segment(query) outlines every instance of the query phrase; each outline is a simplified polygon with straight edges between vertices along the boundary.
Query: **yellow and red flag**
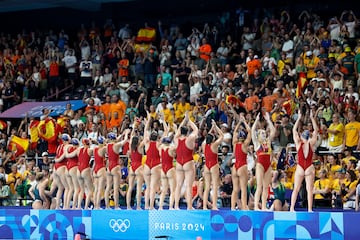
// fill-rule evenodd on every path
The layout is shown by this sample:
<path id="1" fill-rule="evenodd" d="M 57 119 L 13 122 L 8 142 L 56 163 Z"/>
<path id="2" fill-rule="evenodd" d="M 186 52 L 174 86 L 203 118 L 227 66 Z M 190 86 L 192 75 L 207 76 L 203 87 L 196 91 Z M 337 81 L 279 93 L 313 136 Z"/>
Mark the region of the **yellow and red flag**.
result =
<path id="1" fill-rule="evenodd" d="M 37 146 L 37 145 L 39 138 L 38 126 L 40 122 L 37 120 L 32 120 L 29 125 L 30 135 L 30 147 L 31 149 L 35 149 Z"/>
<path id="2" fill-rule="evenodd" d="M 141 28 L 138 32 L 136 39 L 137 42 L 153 42 L 155 40 L 156 36 L 156 30 L 153 28 L 148 27 L 144 28 Z"/>
<path id="3" fill-rule="evenodd" d="M 46 141 L 54 141 L 57 139 L 59 132 L 59 128 L 57 125 L 57 124 L 54 119 L 50 118 L 48 118 L 44 120 L 41 120 L 38 126 L 39 137 L 45 140 Z"/>
<path id="4" fill-rule="evenodd" d="M 300 72 L 302 73 L 299 73 L 299 76 L 297 86 L 296 93 L 296 97 L 299 98 L 304 90 L 307 84 L 306 74 L 304 72 Z"/>
<path id="5" fill-rule="evenodd" d="M 7 123 L 5 121 L 1 120 L 0 121 L 0 130 L 5 130 L 7 127 Z"/>
<path id="6" fill-rule="evenodd" d="M 17 136 L 12 136 L 8 146 L 9 150 L 13 151 L 14 153 L 15 157 L 19 156 L 23 154 L 28 150 L 29 146 L 29 139 L 27 138 L 21 138 Z"/>

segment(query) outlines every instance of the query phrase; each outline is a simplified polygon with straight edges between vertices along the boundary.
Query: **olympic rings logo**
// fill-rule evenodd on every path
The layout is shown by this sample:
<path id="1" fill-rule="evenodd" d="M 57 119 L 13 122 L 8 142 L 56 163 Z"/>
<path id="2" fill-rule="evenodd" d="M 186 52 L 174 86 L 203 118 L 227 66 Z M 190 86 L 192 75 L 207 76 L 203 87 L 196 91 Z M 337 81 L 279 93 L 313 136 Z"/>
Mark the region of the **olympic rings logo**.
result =
<path id="1" fill-rule="evenodd" d="M 130 229 L 130 220 L 128 219 L 123 220 L 121 219 L 110 219 L 109 223 L 110 229 L 111 227 L 114 232 L 126 232 L 129 227 Z"/>

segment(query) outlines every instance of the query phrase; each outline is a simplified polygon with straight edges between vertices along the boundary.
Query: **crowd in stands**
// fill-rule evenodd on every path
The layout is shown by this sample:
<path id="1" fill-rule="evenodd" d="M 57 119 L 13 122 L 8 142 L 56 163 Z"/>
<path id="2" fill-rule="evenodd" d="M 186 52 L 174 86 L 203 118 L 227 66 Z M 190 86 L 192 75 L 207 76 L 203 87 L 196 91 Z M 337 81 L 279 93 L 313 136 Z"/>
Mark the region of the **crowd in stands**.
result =
<path id="1" fill-rule="evenodd" d="M 360 87 L 360 23 L 353 11 L 345 10 L 330 19 L 304 10 L 298 16 L 286 11 L 264 11 L 255 18 L 250 10 L 240 9 L 223 15 L 215 22 L 194 26 L 190 31 L 179 25 L 168 25 L 160 21 L 153 27 L 147 24 L 141 29 L 150 40 L 139 39 L 139 29 L 133 29 L 131 24 L 116 26 L 109 20 L 101 27 L 93 23 L 89 26 L 83 25 L 75 35 L 63 30 L 56 32 L 23 31 L 15 36 L 2 33 L 0 39 L 0 111 L 5 111 L 17 104 L 27 101 L 83 100 L 87 107 L 74 111 L 69 103 L 65 112 L 60 117 L 64 119 L 58 139 L 50 142 L 40 137 L 35 147 L 30 146 L 25 153 L 17 154 L 18 149 L 8 150 L 12 136 L 30 140 L 32 116 L 28 116 L 18 127 L 7 122 L 7 128 L 2 128 L 0 144 L 0 206 L 35 204 L 35 208 L 74 208 L 88 207 L 92 202 L 95 208 L 106 207 L 128 207 L 136 202 L 136 208 L 142 207 L 138 197 L 145 195 L 145 208 L 154 208 L 154 198 L 162 209 L 164 198 L 169 197 L 169 208 L 178 208 L 179 200 L 195 208 L 259 209 L 259 201 L 267 204 L 266 208 L 277 210 L 289 210 L 290 198 L 284 194 L 293 190 L 298 157 L 293 128 L 299 117 L 298 132 L 318 133 L 311 164 L 314 169 L 313 196 L 306 196 L 305 185 L 297 198 L 297 207 L 306 207 L 306 198 L 314 198 L 314 207 L 353 209 L 358 210 L 360 139 L 359 93 Z M 130 169 L 132 158 L 131 146 L 136 139 L 145 156 L 155 140 L 158 149 L 173 151 L 174 164 L 179 166 L 177 157 L 184 125 L 191 134 L 186 137 L 194 139 L 193 147 L 194 180 L 189 182 L 185 162 L 171 177 L 155 172 L 152 166 L 140 173 Z M 83 148 L 91 157 L 100 145 L 105 145 L 104 156 L 110 156 L 114 150 L 119 156 L 115 174 L 107 165 L 106 180 L 93 171 L 96 159 L 90 157 L 89 173 L 66 171 L 67 180 L 62 179 L 55 166 L 63 160 L 80 156 Z M 265 129 L 264 134 L 271 135 L 271 184 L 263 187 L 269 190 L 268 199 L 256 199 L 258 150 L 251 132 L 254 126 Z M 236 171 L 234 138 L 246 144 L 246 171 L 237 176 Z M 206 144 L 216 143 L 212 148 L 218 155 L 217 172 L 207 165 Z M 246 175 L 246 196 L 239 192 L 240 185 L 233 180 Z M 40 120 L 55 119 L 49 116 L 51 109 L 44 109 Z M 64 156 L 59 153 L 59 146 L 72 145 Z M 68 180 L 75 182 L 79 178 L 79 184 L 65 185 Z M 190 202 L 188 198 L 188 189 L 192 190 Z M 55 186 L 54 182 L 62 182 L 63 186 Z M 177 187 L 180 182 L 186 182 L 185 186 Z M 166 185 L 159 183 L 168 177 Z M 184 171 L 182 178 L 175 176 Z M 145 157 L 141 165 L 147 166 Z M 234 198 L 233 187 L 238 191 Z M 312 115 L 317 123 L 314 127 Z M 215 139 L 207 139 L 212 134 Z M 171 178 L 179 180 L 172 183 Z M 216 183 L 216 174 L 220 181 Z M 134 178 L 138 186 L 134 186 Z"/>

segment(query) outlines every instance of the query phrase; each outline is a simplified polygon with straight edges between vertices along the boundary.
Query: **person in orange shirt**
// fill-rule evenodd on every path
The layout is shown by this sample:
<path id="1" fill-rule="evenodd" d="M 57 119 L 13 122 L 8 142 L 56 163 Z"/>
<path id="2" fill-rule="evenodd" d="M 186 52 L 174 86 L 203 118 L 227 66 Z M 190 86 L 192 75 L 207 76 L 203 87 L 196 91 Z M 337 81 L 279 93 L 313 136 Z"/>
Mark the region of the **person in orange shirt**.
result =
<path id="1" fill-rule="evenodd" d="M 207 62 L 209 61 L 210 57 L 210 53 L 212 52 L 212 48 L 210 44 L 207 43 L 207 39 L 205 38 L 202 39 L 202 44 L 199 49 L 200 57 L 201 58 L 205 60 Z"/>
<path id="2" fill-rule="evenodd" d="M 120 101 L 119 97 L 115 94 L 111 96 L 110 115 L 110 120 L 109 118 L 111 128 L 115 127 L 119 127 L 122 121 L 125 114 L 126 109 L 126 105 L 121 99 Z"/>
<path id="3" fill-rule="evenodd" d="M 59 85 L 61 84 L 59 74 L 59 63 L 56 57 L 53 57 L 51 60 L 49 67 L 49 79 L 48 86 L 50 90 L 50 94 L 53 95 L 55 89 L 55 93 L 56 99 L 58 99 L 59 89 Z"/>
<path id="4" fill-rule="evenodd" d="M 266 94 L 262 99 L 262 103 L 261 105 L 264 110 L 265 108 L 265 111 L 270 113 L 272 111 L 274 102 L 275 102 L 276 98 L 277 98 L 275 94 L 272 94 L 271 90 L 267 87 L 265 89 L 265 94 Z"/>
<path id="5" fill-rule="evenodd" d="M 255 95 L 253 90 L 254 89 L 250 88 L 248 90 L 249 97 L 246 98 L 244 103 L 246 111 L 249 112 L 251 112 L 255 110 L 259 110 L 259 109 L 254 109 L 255 104 L 260 102 L 260 100 L 257 95 Z M 257 106 L 259 108 L 260 106 L 258 103 Z"/>
<path id="6" fill-rule="evenodd" d="M 247 68 L 247 70 L 249 78 L 253 76 L 256 69 L 258 69 L 260 73 L 261 72 L 261 68 L 262 66 L 260 60 L 257 58 L 255 58 L 253 52 L 249 52 L 248 54 L 249 60 L 246 64 Z"/>
<path id="7" fill-rule="evenodd" d="M 100 106 L 99 111 L 102 115 L 103 114 L 102 124 L 108 128 L 109 128 L 110 111 L 111 103 L 111 97 L 110 95 L 106 95 L 104 103 Z"/>
<path id="8" fill-rule="evenodd" d="M 129 75 L 129 60 L 128 60 L 125 52 L 123 50 L 121 53 L 121 58 L 117 65 L 118 67 L 119 79 L 121 79 L 123 77 L 128 77 Z"/>

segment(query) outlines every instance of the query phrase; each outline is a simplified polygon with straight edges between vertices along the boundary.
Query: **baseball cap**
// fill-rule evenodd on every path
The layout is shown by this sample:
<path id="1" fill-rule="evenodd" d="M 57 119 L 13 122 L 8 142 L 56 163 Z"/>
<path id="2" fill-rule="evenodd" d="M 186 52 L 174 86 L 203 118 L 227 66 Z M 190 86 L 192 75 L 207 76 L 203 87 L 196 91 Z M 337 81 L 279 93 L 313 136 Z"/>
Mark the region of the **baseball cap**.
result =
<path id="1" fill-rule="evenodd" d="M 48 156 L 48 152 L 44 151 L 46 152 L 43 152 L 41 156 L 44 157 L 44 156 Z"/>
<path id="2" fill-rule="evenodd" d="M 351 52 L 351 47 L 345 47 L 345 50 L 343 51 L 347 52 Z"/>

